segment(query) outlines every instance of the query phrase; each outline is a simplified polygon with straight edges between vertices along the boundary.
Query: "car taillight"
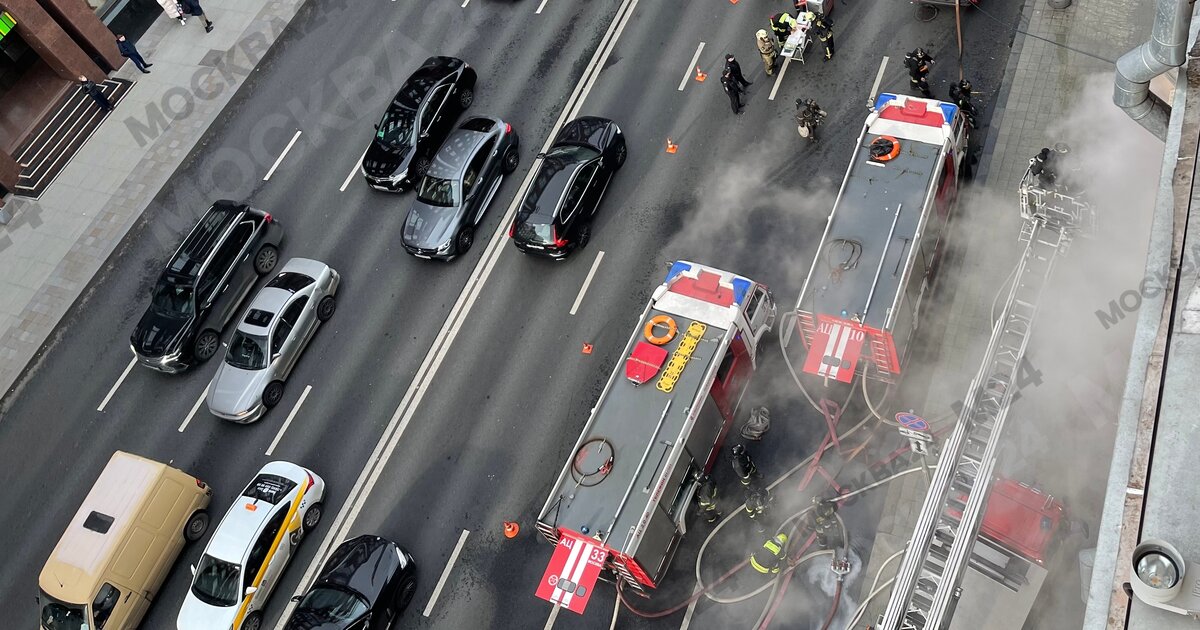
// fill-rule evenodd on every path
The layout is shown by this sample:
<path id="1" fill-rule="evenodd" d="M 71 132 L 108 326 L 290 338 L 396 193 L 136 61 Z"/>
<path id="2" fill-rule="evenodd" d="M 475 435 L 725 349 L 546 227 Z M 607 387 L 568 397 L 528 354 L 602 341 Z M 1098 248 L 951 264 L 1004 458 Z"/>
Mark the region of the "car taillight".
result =
<path id="1" fill-rule="evenodd" d="M 507 123 L 505 125 L 505 134 L 509 134 L 512 132 L 512 128 L 511 124 Z"/>
<path id="2" fill-rule="evenodd" d="M 510 227 L 508 231 L 508 237 L 510 238 L 514 238 L 515 229 L 516 221 L 514 220 L 510 225 Z"/>
<path id="3" fill-rule="evenodd" d="M 315 483 L 315 481 L 311 473 L 312 472 L 306 472 L 307 477 L 308 481 L 308 487 L 311 488 Z"/>
<path id="4" fill-rule="evenodd" d="M 195 482 L 198 487 L 202 489 L 204 489 L 208 486 L 204 482 L 199 479 L 195 479 Z"/>
<path id="5" fill-rule="evenodd" d="M 564 239 L 560 239 L 557 234 L 556 228 L 552 226 L 552 236 L 555 246 L 560 248 L 566 246 L 568 243 L 568 241 Z"/>
<path id="6" fill-rule="evenodd" d="M 271 223 L 273 219 L 271 214 L 269 213 L 265 213 L 264 220 L 265 224 L 269 224 Z"/>

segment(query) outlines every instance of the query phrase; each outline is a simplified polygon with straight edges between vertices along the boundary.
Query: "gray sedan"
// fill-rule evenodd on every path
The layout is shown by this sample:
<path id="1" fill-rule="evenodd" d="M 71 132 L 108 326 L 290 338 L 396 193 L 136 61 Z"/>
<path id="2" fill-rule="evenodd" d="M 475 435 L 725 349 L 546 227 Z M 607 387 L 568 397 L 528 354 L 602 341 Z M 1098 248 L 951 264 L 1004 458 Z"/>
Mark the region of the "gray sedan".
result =
<path id="1" fill-rule="evenodd" d="M 518 167 L 518 136 L 511 126 L 498 118 L 478 117 L 469 120 L 452 132 L 440 149 L 425 175 L 416 184 L 416 195 L 402 230 L 402 245 L 409 253 L 422 258 L 448 260 L 465 253 L 472 245 L 476 228 L 505 176 Z"/>
<path id="2" fill-rule="evenodd" d="M 225 358 L 210 383 L 206 403 L 212 415 L 240 423 L 254 422 L 281 400 L 286 380 L 320 323 L 327 321 L 336 311 L 335 295 L 340 282 L 339 274 L 323 262 L 294 257 L 254 298 L 230 341 Z"/>

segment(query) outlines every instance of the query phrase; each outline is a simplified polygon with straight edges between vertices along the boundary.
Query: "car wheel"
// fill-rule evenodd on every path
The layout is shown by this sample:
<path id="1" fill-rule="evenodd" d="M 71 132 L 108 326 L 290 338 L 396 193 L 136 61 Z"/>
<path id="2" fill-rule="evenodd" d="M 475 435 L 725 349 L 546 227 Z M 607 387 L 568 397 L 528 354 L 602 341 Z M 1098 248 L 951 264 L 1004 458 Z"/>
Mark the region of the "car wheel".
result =
<path id="1" fill-rule="evenodd" d="M 241 630 L 260 630 L 262 623 L 262 613 L 258 611 L 254 611 L 247 615 L 241 626 Z"/>
<path id="2" fill-rule="evenodd" d="M 627 157 L 627 145 L 622 141 L 615 151 L 614 156 L 614 164 L 615 162 L 614 170 L 617 170 L 621 168 L 625 162 Z"/>
<path id="3" fill-rule="evenodd" d="M 185 526 L 184 533 L 185 540 L 189 542 L 195 542 L 201 539 L 207 530 L 209 524 L 210 518 L 208 514 L 205 510 L 199 510 L 192 514 Z"/>
<path id="4" fill-rule="evenodd" d="M 262 395 L 262 402 L 265 407 L 269 409 L 277 405 L 282 399 L 284 388 L 284 384 L 280 381 L 271 381 L 265 388 Z"/>
<path id="5" fill-rule="evenodd" d="M 455 242 L 457 254 L 461 255 L 466 253 L 469 250 L 473 243 L 474 237 L 474 227 L 469 225 L 462 228 L 456 237 Z"/>
<path id="6" fill-rule="evenodd" d="M 428 171 L 431 162 L 429 158 L 423 156 L 416 159 L 413 166 L 414 180 L 423 177 Z"/>
<path id="7" fill-rule="evenodd" d="M 506 151 L 503 162 L 503 170 L 504 174 L 510 174 L 515 171 L 519 163 L 519 154 L 517 148 L 514 146 L 510 146 Z"/>
<path id="8" fill-rule="evenodd" d="M 323 505 L 318 502 L 309 507 L 304 514 L 303 523 L 306 532 L 313 530 L 319 523 L 323 514 Z"/>
<path id="9" fill-rule="evenodd" d="M 400 614 L 409 606 L 415 594 L 416 586 L 416 581 L 412 578 L 408 578 L 399 588 L 396 602 L 397 606 L 396 613 Z"/>
<path id="10" fill-rule="evenodd" d="M 336 310 L 336 302 L 333 296 L 325 296 L 319 303 L 317 308 L 316 315 L 320 322 L 326 322 L 332 317 Z"/>
<path id="11" fill-rule="evenodd" d="M 255 270 L 260 276 L 271 273 L 277 265 L 279 257 L 278 250 L 274 245 L 264 244 L 258 251 L 254 260 L 254 266 Z"/>
<path id="12" fill-rule="evenodd" d="M 460 107 L 465 110 L 473 103 L 474 96 L 473 89 L 468 88 L 459 93 L 459 97 Z"/>
<path id="13" fill-rule="evenodd" d="M 590 240 L 592 228 L 591 222 L 584 222 L 579 228 L 576 238 L 576 248 L 580 249 L 586 246 Z"/>
<path id="14" fill-rule="evenodd" d="M 218 333 L 212 330 L 203 330 L 197 337 L 194 346 L 194 355 L 197 360 L 201 362 L 206 361 L 215 355 L 220 345 L 220 339 Z"/>

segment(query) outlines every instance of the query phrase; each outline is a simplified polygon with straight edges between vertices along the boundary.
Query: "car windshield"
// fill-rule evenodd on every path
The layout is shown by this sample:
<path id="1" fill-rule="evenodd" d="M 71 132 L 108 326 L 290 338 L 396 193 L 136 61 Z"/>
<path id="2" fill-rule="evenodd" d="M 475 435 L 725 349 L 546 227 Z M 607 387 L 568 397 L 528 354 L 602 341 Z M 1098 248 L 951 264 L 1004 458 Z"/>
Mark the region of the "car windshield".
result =
<path id="1" fill-rule="evenodd" d="M 40 601 L 42 605 L 40 613 L 41 626 L 47 630 L 82 630 L 88 627 L 86 610 L 83 605 L 64 603 L 49 596 L 43 591 L 40 595 Z"/>
<path id="2" fill-rule="evenodd" d="M 191 588 L 191 592 L 204 603 L 215 606 L 228 607 L 235 605 L 239 600 L 239 577 L 240 569 L 238 565 L 221 560 L 205 554 L 201 559 L 196 569 L 194 581 Z"/>
<path id="3" fill-rule="evenodd" d="M 422 202 L 433 206 L 450 207 L 454 205 L 454 183 L 450 180 L 425 175 L 420 181 L 416 192 L 417 198 Z"/>
<path id="4" fill-rule="evenodd" d="M 392 148 L 399 149 L 411 145 L 416 116 L 415 110 L 402 107 L 392 107 L 385 113 L 378 127 L 376 138 L 384 144 Z"/>
<path id="5" fill-rule="evenodd" d="M 587 161 L 598 156 L 599 152 L 590 147 L 579 145 L 561 145 L 551 149 L 546 155 L 546 159 L 556 159 L 575 163 Z"/>
<path id="6" fill-rule="evenodd" d="M 516 236 L 523 240 L 536 243 L 548 244 L 554 242 L 554 237 L 551 223 L 539 223 L 537 217 L 531 217 L 530 220 L 520 224 L 516 231 Z"/>
<path id="7" fill-rule="evenodd" d="M 159 313 L 171 315 L 191 315 L 194 311 L 194 290 L 192 285 L 163 282 L 158 285 L 152 296 L 152 308 Z"/>
<path id="8" fill-rule="evenodd" d="M 229 343 L 228 351 L 225 358 L 225 362 L 234 367 L 246 370 L 261 370 L 267 366 L 267 337 L 249 334 L 237 329 Z"/>
<path id="9" fill-rule="evenodd" d="M 307 593 L 300 602 L 298 606 L 297 615 L 304 614 L 310 617 L 315 621 L 326 623 L 351 621 L 364 614 L 368 609 L 367 603 L 360 597 L 353 593 L 339 589 L 323 587 L 316 587 Z"/>

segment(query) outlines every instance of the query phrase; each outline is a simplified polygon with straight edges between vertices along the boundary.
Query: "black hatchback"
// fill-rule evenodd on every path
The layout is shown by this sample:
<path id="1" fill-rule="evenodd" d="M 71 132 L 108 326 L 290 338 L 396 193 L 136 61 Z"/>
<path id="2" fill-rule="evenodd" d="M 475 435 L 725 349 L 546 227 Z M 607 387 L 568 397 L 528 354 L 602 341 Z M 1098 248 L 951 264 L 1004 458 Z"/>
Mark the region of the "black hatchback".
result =
<path id="1" fill-rule="evenodd" d="M 596 117 L 581 117 L 567 123 L 560 131 L 550 149 L 540 156 L 535 178 L 522 201 L 509 233 L 516 247 L 524 253 L 561 259 L 576 249 L 585 245 L 590 238 L 592 221 L 612 177 L 623 165 L 627 156 L 627 147 L 622 131 L 612 120 Z"/>
<path id="2" fill-rule="evenodd" d="M 457 119 L 473 102 L 477 75 L 473 68 L 461 60 L 453 57 L 429 57 L 407 80 L 392 100 L 379 123 L 375 125 L 375 135 L 363 158 L 361 171 L 369 185 L 379 190 L 395 192 L 408 189 L 427 172 L 434 155 L 454 126 Z"/>
<path id="3" fill-rule="evenodd" d="M 259 276 L 271 273 L 278 263 L 282 229 L 270 214 L 242 203 L 224 200 L 215 202 L 189 234 L 172 257 L 152 289 L 150 305 L 131 334 L 131 348 L 141 364 L 163 372 L 176 373 L 212 357 L 220 347 L 220 332 L 231 319 Z"/>
<path id="4" fill-rule="evenodd" d="M 381 630 L 389 628 L 412 600 L 416 587 L 416 567 L 411 555 L 389 540 L 374 535 L 363 535 L 345 542 L 335 549 L 311 588 L 302 596 L 292 598 L 299 603 L 285 625 L 285 630 Z"/>

